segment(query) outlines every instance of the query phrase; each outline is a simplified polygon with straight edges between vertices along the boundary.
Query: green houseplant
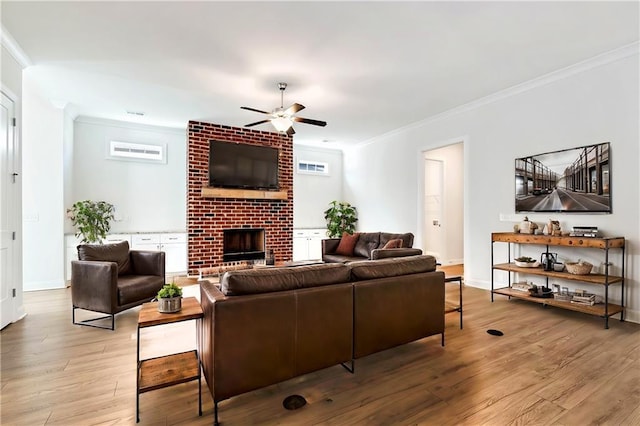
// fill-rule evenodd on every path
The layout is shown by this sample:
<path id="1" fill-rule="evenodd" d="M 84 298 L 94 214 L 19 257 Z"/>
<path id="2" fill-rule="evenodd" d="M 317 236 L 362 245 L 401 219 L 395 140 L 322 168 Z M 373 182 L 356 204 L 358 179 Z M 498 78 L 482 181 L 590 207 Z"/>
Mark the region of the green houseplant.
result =
<path id="1" fill-rule="evenodd" d="M 354 234 L 357 220 L 357 209 L 348 202 L 339 202 L 334 200 L 330 203 L 330 207 L 324 212 L 324 217 L 327 222 L 327 235 L 331 238 L 340 238 L 345 231 L 349 234 Z"/>
<path id="2" fill-rule="evenodd" d="M 158 304 L 158 311 L 162 313 L 173 313 L 181 311 L 182 288 L 177 285 L 173 282 L 170 283 L 166 284 L 161 288 L 157 294 Z"/>
<path id="3" fill-rule="evenodd" d="M 67 214 L 77 231 L 75 235 L 81 238 L 81 243 L 100 243 L 106 236 L 110 228 L 111 222 L 114 218 L 114 206 L 108 202 L 100 201 L 83 200 L 73 204 L 72 208 L 67 210 Z"/>

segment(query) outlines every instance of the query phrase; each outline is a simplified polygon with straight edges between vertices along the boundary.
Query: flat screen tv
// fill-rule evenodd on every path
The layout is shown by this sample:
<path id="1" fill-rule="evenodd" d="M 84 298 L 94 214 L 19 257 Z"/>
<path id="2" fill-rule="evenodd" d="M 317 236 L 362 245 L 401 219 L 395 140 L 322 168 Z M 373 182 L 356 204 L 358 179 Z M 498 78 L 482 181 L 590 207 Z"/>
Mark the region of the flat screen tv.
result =
<path id="1" fill-rule="evenodd" d="M 515 159 L 515 212 L 560 212 L 583 213 L 611 213 L 611 177 L 610 142 L 597 144 L 539 154 Z"/>
<path id="2" fill-rule="evenodd" d="M 277 148 L 264 146 L 210 140 L 209 161 L 209 186 L 213 187 L 270 190 L 278 190 L 279 186 L 278 177 L 278 164 L 279 152 Z"/>

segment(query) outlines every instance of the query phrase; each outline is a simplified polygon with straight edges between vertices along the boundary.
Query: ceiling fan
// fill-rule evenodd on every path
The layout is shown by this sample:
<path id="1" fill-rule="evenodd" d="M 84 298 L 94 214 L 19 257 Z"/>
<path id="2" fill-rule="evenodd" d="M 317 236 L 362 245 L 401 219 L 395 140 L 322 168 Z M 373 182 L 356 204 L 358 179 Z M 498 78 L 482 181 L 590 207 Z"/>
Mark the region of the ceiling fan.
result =
<path id="1" fill-rule="evenodd" d="M 268 115 L 272 118 L 262 120 L 245 125 L 245 127 L 249 127 L 269 122 L 279 131 L 287 133 L 291 137 L 295 132 L 292 126 L 294 121 L 324 127 L 327 123 L 323 121 L 299 117 L 293 115 L 305 108 L 305 106 L 297 103 L 295 103 L 285 109 L 283 106 L 283 94 L 288 84 L 281 81 L 278 85 L 281 95 L 281 105 L 270 112 L 260 110 L 249 107 L 240 107 L 243 109 Z"/>

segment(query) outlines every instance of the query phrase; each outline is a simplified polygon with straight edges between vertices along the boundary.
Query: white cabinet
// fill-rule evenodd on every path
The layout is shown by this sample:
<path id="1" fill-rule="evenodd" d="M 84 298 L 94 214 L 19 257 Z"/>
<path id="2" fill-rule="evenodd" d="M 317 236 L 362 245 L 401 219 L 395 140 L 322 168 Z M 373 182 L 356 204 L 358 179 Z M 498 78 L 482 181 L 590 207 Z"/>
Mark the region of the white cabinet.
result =
<path id="1" fill-rule="evenodd" d="M 184 233 L 160 233 L 158 234 L 132 234 L 131 248 L 135 250 L 142 250 L 161 251 L 165 252 L 165 271 L 168 275 L 170 273 L 187 272 L 187 235 Z"/>
<path id="2" fill-rule="evenodd" d="M 326 238 L 326 229 L 295 229 L 293 232 L 293 261 L 306 260 L 317 260 L 322 258 L 321 244 L 321 240 Z"/>

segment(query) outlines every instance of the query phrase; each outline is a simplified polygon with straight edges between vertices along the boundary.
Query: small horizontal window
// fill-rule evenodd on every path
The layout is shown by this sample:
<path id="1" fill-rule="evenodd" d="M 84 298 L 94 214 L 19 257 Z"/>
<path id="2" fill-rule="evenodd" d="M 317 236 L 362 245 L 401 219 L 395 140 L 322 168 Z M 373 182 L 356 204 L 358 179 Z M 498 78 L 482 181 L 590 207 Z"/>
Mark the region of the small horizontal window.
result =
<path id="1" fill-rule="evenodd" d="M 157 162 L 166 163 L 166 146 L 162 145 L 143 144 L 117 141 L 110 141 L 109 148 L 109 157 L 113 159 L 137 161 L 141 160 L 147 162 Z"/>
<path id="2" fill-rule="evenodd" d="M 323 162 L 315 162 L 311 161 L 299 160 L 297 163 L 297 172 L 303 174 L 307 174 L 328 175 L 329 171 L 328 164 Z"/>

